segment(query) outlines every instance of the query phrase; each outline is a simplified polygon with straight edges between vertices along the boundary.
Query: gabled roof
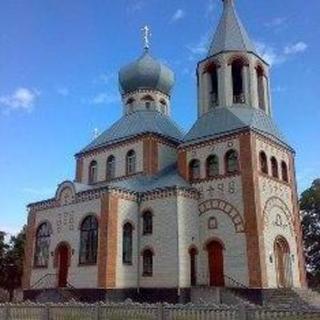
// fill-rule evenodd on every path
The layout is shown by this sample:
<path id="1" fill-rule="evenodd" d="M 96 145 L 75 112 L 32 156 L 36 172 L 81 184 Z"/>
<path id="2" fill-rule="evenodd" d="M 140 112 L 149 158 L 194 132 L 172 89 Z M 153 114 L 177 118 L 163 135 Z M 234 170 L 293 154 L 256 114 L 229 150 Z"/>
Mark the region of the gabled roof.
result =
<path id="1" fill-rule="evenodd" d="M 141 110 L 122 117 L 108 129 L 100 135 L 79 153 L 83 153 L 121 141 L 139 135 L 147 133 L 153 133 L 177 142 L 181 142 L 183 138 L 183 134 L 182 131 L 174 121 L 169 117 L 159 112 L 153 111 Z"/>
<path id="2" fill-rule="evenodd" d="M 251 41 L 246 31 L 237 14 L 233 0 L 223 0 L 224 4 L 224 7 L 222 15 L 212 42 L 207 56 L 212 56 L 216 54 L 221 52 L 234 51 L 239 51 L 252 52 L 257 54 L 255 47 Z"/>
<path id="3" fill-rule="evenodd" d="M 272 118 L 263 111 L 249 106 L 243 107 L 236 106 L 238 107 L 223 107 L 214 109 L 200 117 L 189 131 L 184 138 L 184 143 L 191 143 L 196 142 L 200 139 L 212 138 L 213 137 L 218 137 L 225 134 L 240 131 L 244 129 L 252 129 L 257 131 L 282 144 L 288 145 L 285 138 L 279 130 Z"/>

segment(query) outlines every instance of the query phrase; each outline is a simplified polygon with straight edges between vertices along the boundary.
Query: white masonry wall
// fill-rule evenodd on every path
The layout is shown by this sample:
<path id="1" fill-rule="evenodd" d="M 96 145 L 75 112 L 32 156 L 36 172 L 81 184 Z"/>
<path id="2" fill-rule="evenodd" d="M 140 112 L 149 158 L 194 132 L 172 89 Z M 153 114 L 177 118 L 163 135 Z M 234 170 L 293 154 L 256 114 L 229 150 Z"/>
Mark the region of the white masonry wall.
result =
<path id="1" fill-rule="evenodd" d="M 58 269 L 54 267 L 54 252 L 59 243 L 64 242 L 68 242 L 74 252 L 71 258 L 71 264 L 68 273 L 68 282 L 77 288 L 93 288 L 97 287 L 97 266 L 79 266 L 80 231 L 79 228 L 81 221 L 88 215 L 93 214 L 100 217 L 101 204 L 99 199 L 93 200 L 46 210 L 36 212 L 36 225 L 37 227 L 46 221 L 49 221 L 52 227 L 52 232 L 50 246 L 50 255 L 48 268 L 43 269 L 35 268 L 32 269 L 31 280 L 31 286 L 37 282 L 42 277 L 48 274 L 58 274 Z M 54 277 L 50 277 L 50 281 L 54 282 Z M 58 283 L 52 283 L 53 287 Z"/>
<path id="2" fill-rule="evenodd" d="M 264 176 L 259 176 L 259 184 L 261 207 L 263 215 L 264 231 L 264 238 L 266 261 L 268 285 L 270 287 L 277 287 L 277 278 L 275 261 L 274 246 L 275 241 L 278 236 L 284 237 L 287 241 L 289 245 L 291 258 L 293 287 L 301 287 L 300 281 L 298 265 L 297 243 L 293 225 L 293 213 L 292 191 L 289 184 L 282 183 L 272 178 Z M 285 161 L 290 171 L 289 162 L 289 154 L 283 149 L 267 143 L 262 140 L 257 140 L 257 156 L 262 150 L 266 153 L 268 160 L 269 173 L 271 173 L 271 165 L 270 160 L 273 155 L 278 161 L 280 178 L 281 176 L 281 169 L 280 167 L 281 161 Z M 289 177 L 291 176 L 289 171 Z M 278 216 L 280 216 L 280 222 Z"/>
<path id="3" fill-rule="evenodd" d="M 167 144 L 158 143 L 158 161 L 159 161 L 158 165 L 158 169 L 161 170 L 168 166 L 173 164 L 177 162 L 177 149 L 173 147 L 166 145 Z"/>
<path id="4" fill-rule="evenodd" d="M 143 140 L 138 141 L 133 143 L 117 146 L 99 153 L 85 157 L 83 163 L 83 170 L 82 175 L 83 179 L 83 183 L 87 184 L 89 179 L 89 166 L 92 160 L 97 161 L 98 165 L 98 182 L 102 182 L 106 180 L 106 166 L 107 158 L 111 155 L 115 156 L 116 160 L 116 177 L 121 177 L 126 175 L 126 155 L 128 151 L 133 150 L 136 152 L 136 172 L 143 172 Z"/>

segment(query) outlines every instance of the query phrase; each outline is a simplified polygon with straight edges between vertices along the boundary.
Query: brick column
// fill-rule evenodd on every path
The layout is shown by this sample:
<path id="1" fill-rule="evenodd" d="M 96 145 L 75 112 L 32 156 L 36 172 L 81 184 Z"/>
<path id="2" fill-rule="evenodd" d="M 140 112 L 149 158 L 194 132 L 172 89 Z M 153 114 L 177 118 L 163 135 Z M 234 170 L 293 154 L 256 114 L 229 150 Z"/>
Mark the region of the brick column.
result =
<path id="1" fill-rule="evenodd" d="M 143 161 L 144 169 L 145 174 L 149 175 L 153 175 L 157 173 L 158 169 L 158 143 L 156 139 L 152 137 L 145 137 L 143 141 L 143 157 L 144 157 Z"/>
<path id="2" fill-rule="evenodd" d="M 305 288 L 307 287 L 306 270 L 305 264 L 304 247 L 303 242 L 302 227 L 301 223 L 300 210 L 298 199 L 297 187 L 295 171 L 295 167 L 294 156 L 292 153 L 289 157 L 289 169 L 288 167 L 289 173 L 290 181 L 292 192 L 293 214 L 294 228 L 296 236 L 297 253 L 300 282 L 301 286 Z"/>
<path id="3" fill-rule="evenodd" d="M 79 183 L 83 182 L 82 181 L 83 167 L 83 158 L 78 158 L 76 161 L 76 174 L 75 181 Z"/>
<path id="4" fill-rule="evenodd" d="M 178 170 L 180 175 L 186 180 L 188 180 L 188 173 L 187 156 L 187 152 L 184 150 L 179 150 L 178 153 Z"/>
<path id="5" fill-rule="evenodd" d="M 22 286 L 24 290 L 27 290 L 31 288 L 31 276 L 33 264 L 34 253 L 34 249 L 36 234 L 36 213 L 31 211 L 30 212 L 28 218 L 28 220 L 26 232 L 26 242 L 24 256 L 23 269 L 23 273 Z"/>
<path id="6" fill-rule="evenodd" d="M 110 193 L 107 193 L 102 196 L 101 203 L 101 215 L 99 227 L 99 235 L 98 258 L 98 288 L 114 288 L 116 285 L 116 272 L 117 250 L 117 245 L 118 235 L 117 228 L 118 218 L 117 220 L 118 212 L 118 198 Z"/>
<path id="7" fill-rule="evenodd" d="M 242 181 L 243 197 L 244 209 L 245 227 L 247 247 L 248 268 L 249 276 L 249 286 L 261 288 L 267 286 L 266 273 L 266 266 L 263 233 L 263 225 L 261 208 L 259 192 L 257 160 L 256 149 L 256 142 L 255 137 L 250 133 L 248 133 L 240 136 L 240 161 Z"/>

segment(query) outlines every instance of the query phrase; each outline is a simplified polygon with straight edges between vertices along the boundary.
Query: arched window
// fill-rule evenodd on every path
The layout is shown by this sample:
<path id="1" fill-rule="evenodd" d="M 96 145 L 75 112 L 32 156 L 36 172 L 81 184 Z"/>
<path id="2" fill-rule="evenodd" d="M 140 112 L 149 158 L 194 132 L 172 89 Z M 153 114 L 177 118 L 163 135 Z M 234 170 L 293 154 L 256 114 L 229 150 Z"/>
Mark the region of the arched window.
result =
<path id="1" fill-rule="evenodd" d="M 236 151 L 234 150 L 230 150 L 226 153 L 225 157 L 226 173 L 230 174 L 238 172 L 239 170 L 238 155 Z"/>
<path id="2" fill-rule="evenodd" d="M 262 173 L 267 174 L 268 174 L 268 164 L 267 157 L 265 153 L 266 152 L 261 151 L 259 156 L 260 162 L 260 169 Z"/>
<path id="3" fill-rule="evenodd" d="M 191 181 L 195 181 L 200 179 L 200 161 L 196 159 L 193 159 L 189 164 L 189 177 Z"/>
<path id="4" fill-rule="evenodd" d="M 218 105 L 218 77 L 217 66 L 214 62 L 207 67 L 206 71 L 209 75 L 208 77 L 209 81 L 210 99 L 210 107 L 212 108 Z"/>
<path id="5" fill-rule="evenodd" d="M 106 178 L 107 180 L 114 179 L 115 177 L 115 168 L 116 164 L 115 157 L 112 155 L 111 155 L 107 158 L 106 171 Z"/>
<path id="6" fill-rule="evenodd" d="M 219 175 L 219 160 L 217 156 L 216 155 L 212 155 L 208 157 L 206 163 L 206 167 L 207 177 L 209 178 L 214 177 Z"/>
<path id="7" fill-rule="evenodd" d="M 35 252 L 34 259 L 34 263 L 35 267 L 48 267 L 49 257 L 50 240 L 51 236 L 51 228 L 49 223 L 45 222 L 40 225 L 37 230 L 36 235 Z"/>
<path id="8" fill-rule="evenodd" d="M 129 175 L 134 174 L 136 171 L 136 154 L 134 150 L 129 150 L 126 156 L 126 174 Z"/>
<path id="9" fill-rule="evenodd" d="M 80 227 L 80 245 L 79 264 L 96 264 L 97 260 L 98 237 L 98 222 L 95 216 L 91 215 L 84 219 Z"/>
<path id="10" fill-rule="evenodd" d="M 97 182 L 98 166 L 96 161 L 95 160 L 91 161 L 91 162 L 89 166 L 89 183 L 91 184 Z"/>
<path id="11" fill-rule="evenodd" d="M 153 273 L 153 252 L 149 249 L 147 249 L 143 251 L 143 276 L 146 277 L 152 277 Z"/>
<path id="12" fill-rule="evenodd" d="M 272 177 L 277 178 L 279 178 L 278 163 L 275 157 L 272 157 L 271 160 L 271 165 Z"/>
<path id="13" fill-rule="evenodd" d="M 265 101 L 265 97 L 264 78 L 264 71 L 262 67 L 260 66 L 258 66 L 256 70 L 257 76 L 257 90 L 258 96 L 259 108 L 265 111 L 266 109 Z"/>
<path id="14" fill-rule="evenodd" d="M 128 109 L 128 113 L 134 112 L 133 111 L 133 107 L 135 100 L 134 98 L 129 98 L 126 103 Z"/>
<path id="15" fill-rule="evenodd" d="M 145 104 L 145 106 L 147 110 L 151 109 L 152 105 L 154 101 L 155 100 L 151 97 L 153 96 L 147 95 L 143 97 L 142 100 Z"/>
<path id="16" fill-rule="evenodd" d="M 164 114 L 168 113 L 167 112 L 167 104 L 165 100 L 163 99 L 160 100 L 160 104 L 161 112 Z"/>
<path id="17" fill-rule="evenodd" d="M 245 103 L 244 86 L 243 72 L 244 64 L 242 60 L 241 59 L 237 59 L 233 61 L 232 66 L 232 74 L 233 94 L 233 102 L 236 103 Z"/>
<path id="18" fill-rule="evenodd" d="M 122 259 L 124 264 L 128 264 L 131 265 L 132 263 L 132 253 L 133 247 L 132 249 L 133 243 L 133 227 L 130 223 L 126 223 L 123 227 L 123 237 L 122 242 L 123 240 L 123 246 Z"/>
<path id="19" fill-rule="evenodd" d="M 289 180 L 288 173 L 288 168 L 286 162 L 282 161 L 281 166 L 282 176 L 282 180 L 286 182 L 290 181 Z"/>
<path id="20" fill-rule="evenodd" d="M 143 213 L 143 235 L 152 234 L 153 230 L 153 220 L 152 213 L 149 211 L 147 211 Z"/>

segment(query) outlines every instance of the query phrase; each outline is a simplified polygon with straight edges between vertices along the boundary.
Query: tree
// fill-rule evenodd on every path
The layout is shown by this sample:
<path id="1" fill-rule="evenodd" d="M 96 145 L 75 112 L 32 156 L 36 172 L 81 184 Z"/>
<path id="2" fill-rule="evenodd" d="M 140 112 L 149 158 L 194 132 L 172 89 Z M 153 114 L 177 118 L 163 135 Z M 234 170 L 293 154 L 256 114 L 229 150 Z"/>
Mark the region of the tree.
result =
<path id="1" fill-rule="evenodd" d="M 312 281 L 311 281 L 313 285 L 320 285 L 320 179 L 315 179 L 310 187 L 302 193 L 300 200 L 300 205 L 302 217 L 303 237 L 304 237 L 305 251 L 307 270 Z"/>
<path id="2" fill-rule="evenodd" d="M 0 236 L 0 260 L 1 258 L 1 253 L 3 253 L 2 258 L 0 270 L 0 285 L 8 291 L 10 299 L 12 302 L 14 290 L 22 286 L 21 285 L 23 270 L 24 249 L 26 238 L 26 227 L 24 226 L 22 230 L 15 236 L 11 237 L 8 244 L 5 241 L 5 235 Z M 3 242 L 3 248 L 2 252 L 1 252 L 1 248 Z"/>

